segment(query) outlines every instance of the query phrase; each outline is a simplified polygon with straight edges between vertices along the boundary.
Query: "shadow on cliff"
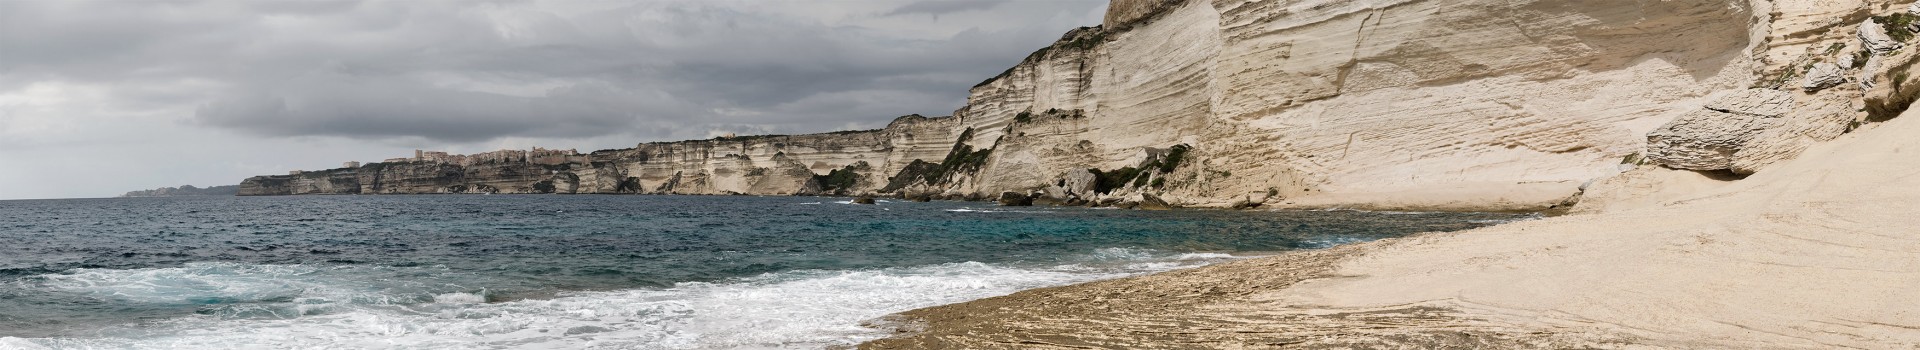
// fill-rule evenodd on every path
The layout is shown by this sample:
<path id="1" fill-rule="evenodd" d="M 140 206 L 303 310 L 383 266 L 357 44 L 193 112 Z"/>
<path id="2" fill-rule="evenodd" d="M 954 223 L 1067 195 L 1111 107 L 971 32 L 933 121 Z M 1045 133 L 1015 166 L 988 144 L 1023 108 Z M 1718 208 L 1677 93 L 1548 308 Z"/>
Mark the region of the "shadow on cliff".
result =
<path id="1" fill-rule="evenodd" d="M 1719 74 L 1726 66 L 1742 56 L 1750 41 L 1751 9 L 1744 6 L 1729 7 L 1726 1 L 1710 0 L 1632 0 L 1628 1 L 1552 1 L 1536 2 L 1520 8 L 1516 23 L 1563 20 L 1575 15 L 1594 22 L 1582 24 L 1577 31 L 1567 34 L 1600 53 L 1579 64 L 1582 70 L 1603 71 L 1625 68 L 1647 59 L 1658 59 L 1685 69 L 1696 80 L 1704 80 Z M 1538 38 L 1552 33 L 1538 33 L 1529 31 L 1529 35 Z M 1639 6 L 1622 6 L 1629 1 Z"/>
<path id="2" fill-rule="evenodd" d="M 1628 68 L 1650 59 L 1660 60 L 1683 69 L 1696 81 L 1710 79 L 1741 58 L 1750 41 L 1750 11 L 1744 8 L 1729 8 L 1723 2 L 1694 0 L 1673 1 L 1631 0 L 1639 6 L 1621 6 L 1624 1 L 1584 1 L 1565 0 L 1533 2 L 1516 8 L 1507 8 L 1505 4 L 1456 4 L 1449 7 L 1469 9 L 1442 11 L 1432 16 L 1459 17 L 1435 22 L 1462 23 L 1484 30 L 1489 26 L 1513 26 L 1532 42 L 1515 46 L 1542 45 L 1552 52 L 1536 62 L 1519 56 L 1499 62 L 1482 62 L 1455 54 L 1451 50 L 1421 41 L 1410 41 L 1397 46 L 1389 57 L 1398 57 L 1402 61 L 1451 62 L 1444 66 L 1461 67 L 1453 74 L 1419 82 L 1420 86 L 1444 86 L 1518 71 L 1540 81 L 1573 77 L 1570 71 L 1603 72 Z M 1487 14 L 1500 14 L 1502 23 L 1488 21 Z M 1515 45 L 1490 41 L 1485 45 Z"/>

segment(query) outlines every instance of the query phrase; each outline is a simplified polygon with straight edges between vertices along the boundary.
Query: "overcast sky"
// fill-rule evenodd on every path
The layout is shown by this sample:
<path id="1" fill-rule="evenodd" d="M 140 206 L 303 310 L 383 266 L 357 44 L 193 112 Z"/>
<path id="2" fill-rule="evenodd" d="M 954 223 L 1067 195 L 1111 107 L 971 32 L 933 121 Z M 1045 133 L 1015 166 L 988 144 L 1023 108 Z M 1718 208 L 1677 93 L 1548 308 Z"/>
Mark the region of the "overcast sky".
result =
<path id="1" fill-rule="evenodd" d="M 343 161 L 410 156 L 415 148 L 467 153 L 507 148 L 625 148 L 639 142 L 704 138 L 726 133 L 799 133 L 878 128 L 902 114 L 946 115 L 963 104 L 968 87 L 1003 70 L 1073 27 L 1098 24 L 1107 0 L 796 0 L 390 1 L 0 0 L 0 199 L 98 197 L 163 186 L 236 184 L 247 176 L 336 167 Z"/>

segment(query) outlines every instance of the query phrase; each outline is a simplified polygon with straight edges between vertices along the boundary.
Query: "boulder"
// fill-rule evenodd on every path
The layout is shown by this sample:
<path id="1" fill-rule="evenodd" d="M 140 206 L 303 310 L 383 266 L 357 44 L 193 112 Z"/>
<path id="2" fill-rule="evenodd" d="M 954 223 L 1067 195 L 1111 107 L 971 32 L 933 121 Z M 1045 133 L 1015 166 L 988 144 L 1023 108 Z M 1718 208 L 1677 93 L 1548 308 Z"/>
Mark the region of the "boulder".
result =
<path id="1" fill-rule="evenodd" d="M 1752 174 L 1771 164 L 1794 157 L 1811 145 L 1837 138 L 1860 113 L 1852 98 L 1838 94 L 1815 95 L 1803 102 L 1795 102 L 1791 93 L 1764 89 L 1751 89 L 1721 97 L 1701 110 L 1686 114 L 1648 134 L 1646 160 L 1669 168 L 1702 171 L 1727 170 L 1737 174 Z"/>
<path id="2" fill-rule="evenodd" d="M 917 185 L 908 186 L 899 190 L 898 192 L 904 200 L 925 202 L 935 199 L 939 199 L 943 197 L 943 193 L 929 186 L 922 184 L 915 184 Z"/>
<path id="3" fill-rule="evenodd" d="M 1163 200 L 1151 194 L 1142 193 L 1141 198 L 1138 203 L 1137 209 L 1144 210 L 1171 210 L 1172 206 L 1167 203 Z"/>
<path id="4" fill-rule="evenodd" d="M 1857 74 L 1858 78 L 1856 83 L 1864 90 L 1870 90 L 1874 88 L 1874 80 L 1876 77 L 1876 73 L 1880 68 L 1883 63 L 1883 56 L 1877 55 L 1869 55 Z"/>
<path id="5" fill-rule="evenodd" d="M 1085 169 L 1078 169 L 1069 172 L 1062 177 L 1062 187 L 1068 195 L 1085 198 L 1091 196 L 1095 190 L 1095 185 L 1099 179 L 1093 173 Z"/>
<path id="6" fill-rule="evenodd" d="M 1649 133 L 1646 158 L 1654 163 L 1677 169 L 1707 171 L 1730 169 L 1734 161 L 1734 155 L 1739 152 L 1757 135 L 1777 123 L 1776 119 L 1793 108 L 1793 95 L 1781 91 L 1766 89 L 1749 89 L 1724 96 L 1708 104 L 1705 108 L 1685 114 Z"/>
<path id="7" fill-rule="evenodd" d="M 1826 94 L 1809 99 L 1773 122 L 1771 126 L 1757 134 L 1734 154 L 1729 170 L 1738 174 L 1748 174 L 1755 173 L 1767 166 L 1780 161 L 1794 158 L 1807 148 L 1818 143 L 1833 140 L 1846 132 L 1847 127 L 1859 114 L 1851 97 L 1840 94 Z"/>
<path id="8" fill-rule="evenodd" d="M 1003 206 L 1032 206 L 1034 202 L 1033 197 L 1029 195 L 1015 192 L 1003 192 L 998 198 L 999 204 Z"/>
<path id="9" fill-rule="evenodd" d="M 1043 195 L 1041 196 L 1034 196 L 1030 203 L 1035 206 L 1059 206 L 1066 205 L 1067 200 L 1058 199 L 1053 197 Z"/>
<path id="10" fill-rule="evenodd" d="M 1067 198 L 1071 196 L 1063 187 L 1055 185 L 1050 185 L 1042 188 L 1043 195 L 1044 197 L 1055 198 Z"/>
<path id="11" fill-rule="evenodd" d="M 858 204 L 873 205 L 877 203 L 874 198 L 870 196 L 861 196 L 855 198 L 850 202 L 853 204 Z"/>
<path id="12" fill-rule="evenodd" d="M 1906 10 L 1907 14 L 1912 15 L 1920 15 L 1920 2 L 1908 5 Z M 1920 32 L 1920 21 L 1915 21 L 1910 23 L 1908 29 L 1914 32 Z"/>
<path id="13" fill-rule="evenodd" d="M 1845 82 L 1845 78 L 1843 74 L 1843 68 L 1838 65 L 1823 62 L 1815 64 L 1805 72 L 1806 80 L 1802 87 L 1806 92 L 1814 92 L 1838 85 Z M 1846 58 L 1851 61 L 1851 55 Z"/>
<path id="14" fill-rule="evenodd" d="M 1882 54 L 1903 48 L 1903 44 L 1895 40 L 1888 34 L 1882 25 L 1869 18 L 1858 26 L 1858 36 L 1866 48 L 1877 54 Z"/>

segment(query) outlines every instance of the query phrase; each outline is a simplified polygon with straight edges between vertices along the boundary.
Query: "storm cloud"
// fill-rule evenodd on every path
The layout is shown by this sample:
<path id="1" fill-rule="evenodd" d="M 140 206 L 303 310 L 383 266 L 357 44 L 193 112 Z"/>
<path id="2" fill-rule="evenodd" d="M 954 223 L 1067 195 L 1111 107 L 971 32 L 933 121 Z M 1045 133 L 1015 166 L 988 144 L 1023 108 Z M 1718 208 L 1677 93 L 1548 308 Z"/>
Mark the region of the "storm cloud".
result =
<path id="1" fill-rule="evenodd" d="M 1050 17 L 1073 18 L 1093 11 L 1099 1 L 1044 1 L 1025 4 L 1044 16 L 1015 16 L 935 36 L 887 27 L 890 23 L 818 17 L 822 6 L 843 8 L 847 14 L 886 8 L 889 14 L 944 14 L 991 9 L 998 1 L 923 1 L 919 2 L 637 1 L 631 3 L 510 1 L 474 2 L 412 1 L 270 2 L 155 1 L 126 2 L 6 1 L 4 37 L 0 38 L 10 88 L 47 79 L 118 84 L 129 87 L 193 80 L 208 83 L 209 90 L 126 98 L 196 104 L 193 123 L 268 136 L 419 137 L 450 141 L 477 141 L 506 136 L 575 137 L 624 132 L 666 137 L 660 128 L 698 130 L 706 124 L 754 124 L 801 132 L 809 126 L 884 121 L 888 116 L 912 113 L 942 114 L 959 106 L 969 84 L 1003 68 L 1075 23 L 1053 24 Z"/>
<path id="2" fill-rule="evenodd" d="M 1096 24 L 1106 0 L 1013 1 L 997 0 L 880 1 L 876 0 L 792 1 L 775 0 L 489 1 L 107 1 L 29 0 L 0 2 L 0 157 L 15 158 L 61 147 L 136 140 L 164 150 L 182 134 L 215 135 L 236 147 L 262 147 L 274 142 L 354 143 L 382 148 L 429 147 L 479 150 L 538 141 L 553 147 L 590 147 L 708 136 L 726 132 L 798 133 L 877 127 L 903 114 L 945 115 L 963 104 L 967 87 L 1006 68 L 1071 27 Z"/>

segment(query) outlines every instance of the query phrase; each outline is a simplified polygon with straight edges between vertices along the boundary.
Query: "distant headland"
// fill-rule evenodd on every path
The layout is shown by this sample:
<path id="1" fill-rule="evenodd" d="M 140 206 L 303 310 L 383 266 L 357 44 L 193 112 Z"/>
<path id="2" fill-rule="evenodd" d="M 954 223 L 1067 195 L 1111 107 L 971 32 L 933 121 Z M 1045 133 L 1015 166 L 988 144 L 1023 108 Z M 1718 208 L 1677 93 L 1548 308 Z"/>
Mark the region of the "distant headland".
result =
<path id="1" fill-rule="evenodd" d="M 206 187 L 202 188 L 191 185 L 184 185 L 177 187 L 164 187 L 148 190 L 141 190 L 131 191 L 121 195 L 118 197 L 125 198 L 148 197 L 169 197 L 192 196 L 233 196 L 237 194 L 239 190 L 239 186 L 235 185 L 227 185 Z"/>

